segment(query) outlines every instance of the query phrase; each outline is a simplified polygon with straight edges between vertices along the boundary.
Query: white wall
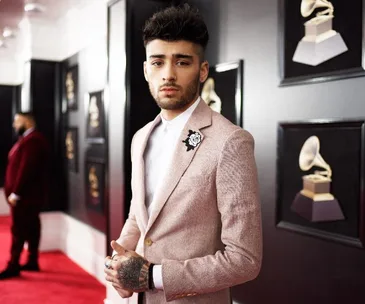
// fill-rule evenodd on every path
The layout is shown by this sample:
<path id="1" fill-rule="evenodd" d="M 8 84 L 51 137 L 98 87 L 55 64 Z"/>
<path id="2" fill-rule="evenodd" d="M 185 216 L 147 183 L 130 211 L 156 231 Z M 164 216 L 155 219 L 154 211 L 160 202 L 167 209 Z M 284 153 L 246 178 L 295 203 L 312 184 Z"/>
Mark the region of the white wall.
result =
<path id="1" fill-rule="evenodd" d="M 101 37 L 105 36 L 107 23 L 106 4 L 104 0 L 90 3 L 84 7 L 71 9 L 65 16 L 54 22 L 42 20 L 36 20 L 32 21 L 31 29 L 32 41 L 32 58 L 53 61 L 62 61 L 67 58 L 94 43 Z"/>
<path id="2" fill-rule="evenodd" d="M 104 277 L 104 261 L 106 254 L 106 238 L 105 234 L 77 220 L 62 212 L 45 212 L 41 214 L 42 232 L 40 247 L 41 251 L 61 250 L 63 252 L 72 260 L 86 271 L 99 280 L 102 284 L 106 284 Z"/>
<path id="3" fill-rule="evenodd" d="M 4 188 L 0 188 L 0 216 L 3 215 L 8 215 L 10 214 L 10 210 L 5 198 L 5 195 L 3 189 Z"/>

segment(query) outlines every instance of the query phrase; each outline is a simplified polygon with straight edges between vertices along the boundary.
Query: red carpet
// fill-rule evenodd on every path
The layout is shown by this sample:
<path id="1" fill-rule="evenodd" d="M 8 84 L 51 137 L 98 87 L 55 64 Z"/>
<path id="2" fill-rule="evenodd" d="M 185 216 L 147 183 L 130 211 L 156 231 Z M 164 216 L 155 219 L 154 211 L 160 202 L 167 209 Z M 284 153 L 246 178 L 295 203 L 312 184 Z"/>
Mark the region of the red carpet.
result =
<path id="1" fill-rule="evenodd" d="M 17 304 L 21 303 L 32 304 L 66 304 L 70 303 L 75 304 L 102 304 L 106 294 L 106 288 L 94 278 L 73 262 L 61 252 L 47 252 L 40 255 L 40 261 L 41 272 L 22 272 L 21 277 L 0 281 L 0 304 Z M 10 221 L 9 217 L 0 217 L 0 266 L 1 270 L 5 267 L 8 259 L 10 244 Z M 22 258 L 23 263 L 25 259 L 25 253 Z"/>

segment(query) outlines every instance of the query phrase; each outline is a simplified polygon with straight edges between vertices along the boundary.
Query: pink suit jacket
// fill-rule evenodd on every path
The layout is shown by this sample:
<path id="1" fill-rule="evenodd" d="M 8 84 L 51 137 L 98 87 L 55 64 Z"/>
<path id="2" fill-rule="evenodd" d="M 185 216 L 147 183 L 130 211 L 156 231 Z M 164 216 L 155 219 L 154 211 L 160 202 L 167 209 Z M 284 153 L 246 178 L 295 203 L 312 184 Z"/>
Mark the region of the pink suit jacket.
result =
<path id="1" fill-rule="evenodd" d="M 180 136 L 164 186 L 154 197 L 155 206 L 149 219 L 145 205 L 144 159 L 143 155 L 151 132 L 160 121 L 160 116 L 135 133 L 132 143 L 132 198 L 129 216 L 117 241 L 129 250 L 134 250 L 152 263 L 162 264 L 163 291 L 146 292 L 145 302 L 149 304 L 174 303 L 217 303 L 222 304 L 231 303 L 229 287 L 255 279 L 260 270 L 262 257 L 262 234 L 257 171 L 254 156 L 254 141 L 251 135 L 209 108 L 202 100 L 192 114 Z M 188 151 L 183 141 L 188 137 L 189 130 L 200 132 L 202 140 L 196 148 Z"/>

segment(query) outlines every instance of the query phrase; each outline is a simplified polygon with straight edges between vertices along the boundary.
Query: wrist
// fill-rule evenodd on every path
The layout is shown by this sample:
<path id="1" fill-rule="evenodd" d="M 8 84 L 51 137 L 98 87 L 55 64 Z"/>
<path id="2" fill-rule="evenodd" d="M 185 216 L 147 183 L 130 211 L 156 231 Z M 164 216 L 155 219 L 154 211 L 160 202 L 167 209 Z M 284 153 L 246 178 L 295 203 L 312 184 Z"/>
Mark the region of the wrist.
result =
<path id="1" fill-rule="evenodd" d="M 155 288 L 153 277 L 153 267 L 156 265 L 152 263 L 150 263 L 148 273 L 148 289 L 150 290 L 154 290 Z"/>
<path id="2" fill-rule="evenodd" d="M 138 282 L 138 287 L 133 291 L 136 292 L 142 292 L 152 290 L 154 287 L 152 272 L 152 271 L 154 264 L 151 263 L 146 260 L 144 260 L 144 262 L 140 271 Z"/>

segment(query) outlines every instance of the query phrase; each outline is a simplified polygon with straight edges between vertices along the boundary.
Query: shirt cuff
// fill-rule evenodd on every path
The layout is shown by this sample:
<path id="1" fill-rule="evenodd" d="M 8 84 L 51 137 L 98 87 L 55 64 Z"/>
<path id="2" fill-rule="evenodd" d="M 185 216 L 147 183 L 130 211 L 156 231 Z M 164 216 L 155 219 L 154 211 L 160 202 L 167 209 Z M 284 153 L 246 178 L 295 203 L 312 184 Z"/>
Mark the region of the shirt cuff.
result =
<path id="1" fill-rule="evenodd" d="M 162 272 L 162 265 L 154 265 L 153 270 L 153 281 L 155 288 L 159 290 L 163 290 Z"/>
<path id="2" fill-rule="evenodd" d="M 20 196 L 16 195 L 15 193 L 11 193 L 9 197 L 11 199 L 13 199 L 19 201 L 20 200 Z"/>

